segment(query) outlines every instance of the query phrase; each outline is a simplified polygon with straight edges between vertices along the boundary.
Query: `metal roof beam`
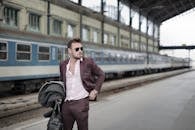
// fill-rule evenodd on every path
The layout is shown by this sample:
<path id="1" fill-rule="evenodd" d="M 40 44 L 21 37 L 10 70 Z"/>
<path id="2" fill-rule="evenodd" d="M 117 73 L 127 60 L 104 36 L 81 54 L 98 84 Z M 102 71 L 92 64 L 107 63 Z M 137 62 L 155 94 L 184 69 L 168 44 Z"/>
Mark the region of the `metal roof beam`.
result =
<path id="1" fill-rule="evenodd" d="M 157 21 L 162 22 L 166 20 L 182 13 L 186 11 L 195 7 L 195 0 L 121 0 L 121 2 L 126 3 L 127 6 L 131 5 L 135 10 L 141 10 L 141 13 L 147 15 L 149 18 L 155 20 L 153 21 Z M 164 8 L 159 8 L 159 7 L 163 7 Z"/>
<path id="2" fill-rule="evenodd" d="M 179 12 L 174 3 L 170 0 L 167 1 L 170 3 L 177 13 L 179 13 Z M 175 3 L 176 3 L 176 2 L 175 1 Z"/>
<path id="3" fill-rule="evenodd" d="M 182 0 L 179 0 L 179 2 L 182 6 L 185 11 L 186 9 L 186 8 Z"/>
<path id="4" fill-rule="evenodd" d="M 159 46 L 160 51 L 161 50 L 170 49 L 195 49 L 195 46 Z"/>
<path id="5" fill-rule="evenodd" d="M 194 6 L 191 0 L 189 0 L 190 3 L 193 8 Z"/>

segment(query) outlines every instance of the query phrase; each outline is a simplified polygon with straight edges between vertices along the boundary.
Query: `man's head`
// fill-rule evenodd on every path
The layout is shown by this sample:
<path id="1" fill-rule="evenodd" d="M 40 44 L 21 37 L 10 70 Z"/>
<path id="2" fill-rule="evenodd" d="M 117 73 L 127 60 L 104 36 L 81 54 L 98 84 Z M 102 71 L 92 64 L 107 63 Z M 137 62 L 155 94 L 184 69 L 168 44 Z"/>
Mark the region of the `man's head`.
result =
<path id="1" fill-rule="evenodd" d="M 81 40 L 79 38 L 75 38 L 71 40 L 70 40 L 67 45 L 68 49 L 68 52 L 71 58 L 77 59 L 81 59 L 83 56 L 83 48 Z"/>

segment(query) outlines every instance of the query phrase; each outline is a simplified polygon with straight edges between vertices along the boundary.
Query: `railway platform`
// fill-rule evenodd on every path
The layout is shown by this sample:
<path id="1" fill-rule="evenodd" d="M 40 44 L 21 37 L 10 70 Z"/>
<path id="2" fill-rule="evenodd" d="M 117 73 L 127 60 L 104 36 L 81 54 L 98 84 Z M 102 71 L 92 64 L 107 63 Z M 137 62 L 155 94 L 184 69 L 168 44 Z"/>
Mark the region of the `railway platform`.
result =
<path id="1" fill-rule="evenodd" d="M 94 130 L 119 130 L 117 129 L 126 130 L 132 129 L 135 130 L 191 130 L 195 130 L 195 90 L 194 83 L 195 85 L 195 80 L 193 80 L 195 76 L 195 71 L 191 71 L 179 75 L 161 80 L 155 82 L 131 89 L 118 93 L 114 93 L 110 95 L 101 98 L 96 102 L 91 102 L 90 106 L 89 129 Z M 2 130 L 25 130 L 46 129 L 48 119 L 42 118 L 38 118 L 30 120 L 24 122 L 7 127 Z M 108 91 L 109 88 L 101 90 L 104 91 Z M 158 76 L 157 75 L 152 77 L 157 79 Z M 137 82 L 132 79 L 131 83 Z M 136 79 L 140 79 L 141 81 L 141 77 L 137 77 Z M 117 86 L 117 82 L 112 84 Z M 105 83 L 103 88 L 106 88 Z M 76 130 L 76 124 L 74 129 Z M 125 78 L 123 82 L 125 82 Z"/>

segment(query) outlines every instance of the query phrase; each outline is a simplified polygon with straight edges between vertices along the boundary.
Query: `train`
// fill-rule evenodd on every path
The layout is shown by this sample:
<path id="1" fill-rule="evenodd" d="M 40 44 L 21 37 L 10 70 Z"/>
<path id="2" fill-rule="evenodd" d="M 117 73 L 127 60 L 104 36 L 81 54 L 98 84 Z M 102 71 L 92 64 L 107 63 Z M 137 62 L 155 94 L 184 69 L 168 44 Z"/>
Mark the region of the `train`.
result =
<path id="1" fill-rule="evenodd" d="M 177 58 L 159 54 L 159 42 L 160 36 L 159 32 L 161 23 L 140 14 L 137 8 L 131 7 L 123 2 L 119 2 L 121 10 L 119 15 L 118 5 L 112 6 L 108 1 L 102 2 L 104 1 L 88 6 L 80 1 L 80 3 L 70 0 L 57 0 L 53 1 L 37 0 L 30 1 L 22 0 L 7 0 L 0 3 L 2 6 L 0 14 L 2 14 L 0 22 L 0 92 L 8 90 L 19 91 L 25 93 L 27 93 L 38 90 L 47 81 L 59 79 L 59 63 L 68 57 L 66 42 L 74 37 L 78 37 L 82 39 L 84 46 L 84 53 L 86 57 L 91 57 L 102 69 L 106 75 L 106 80 L 130 76 L 134 76 L 159 72 L 177 69 L 190 67 L 189 59 Z"/>
<path id="2" fill-rule="evenodd" d="M 7 88 L 24 93 L 28 93 L 39 89 L 43 83 L 49 80 L 58 80 L 59 74 L 59 63 L 68 57 L 66 43 L 62 44 L 51 42 L 45 42 L 29 40 L 12 38 L 6 37 L 5 38 L 1 37 L 0 40 L 0 91 L 6 90 Z M 84 55 L 87 57 L 91 57 L 106 74 L 106 79 L 111 79 L 120 77 L 125 76 L 134 76 L 136 75 L 153 73 L 190 67 L 188 59 L 179 58 L 162 55 L 154 53 L 138 52 L 100 46 L 93 44 L 88 44 L 84 42 Z"/>

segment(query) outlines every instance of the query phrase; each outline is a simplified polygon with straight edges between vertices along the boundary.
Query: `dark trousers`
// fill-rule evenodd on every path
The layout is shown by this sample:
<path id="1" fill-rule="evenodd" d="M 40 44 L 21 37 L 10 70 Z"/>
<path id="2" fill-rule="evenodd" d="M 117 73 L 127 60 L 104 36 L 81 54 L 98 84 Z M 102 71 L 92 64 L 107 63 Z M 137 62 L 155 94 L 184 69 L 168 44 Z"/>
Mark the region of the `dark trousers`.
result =
<path id="1" fill-rule="evenodd" d="M 88 130 L 88 119 L 89 103 L 89 98 L 84 98 L 84 99 L 69 101 L 65 101 L 62 106 L 63 121 L 64 125 L 64 130 L 72 130 L 73 128 L 74 122 L 76 121 L 78 128 L 78 130 Z"/>

